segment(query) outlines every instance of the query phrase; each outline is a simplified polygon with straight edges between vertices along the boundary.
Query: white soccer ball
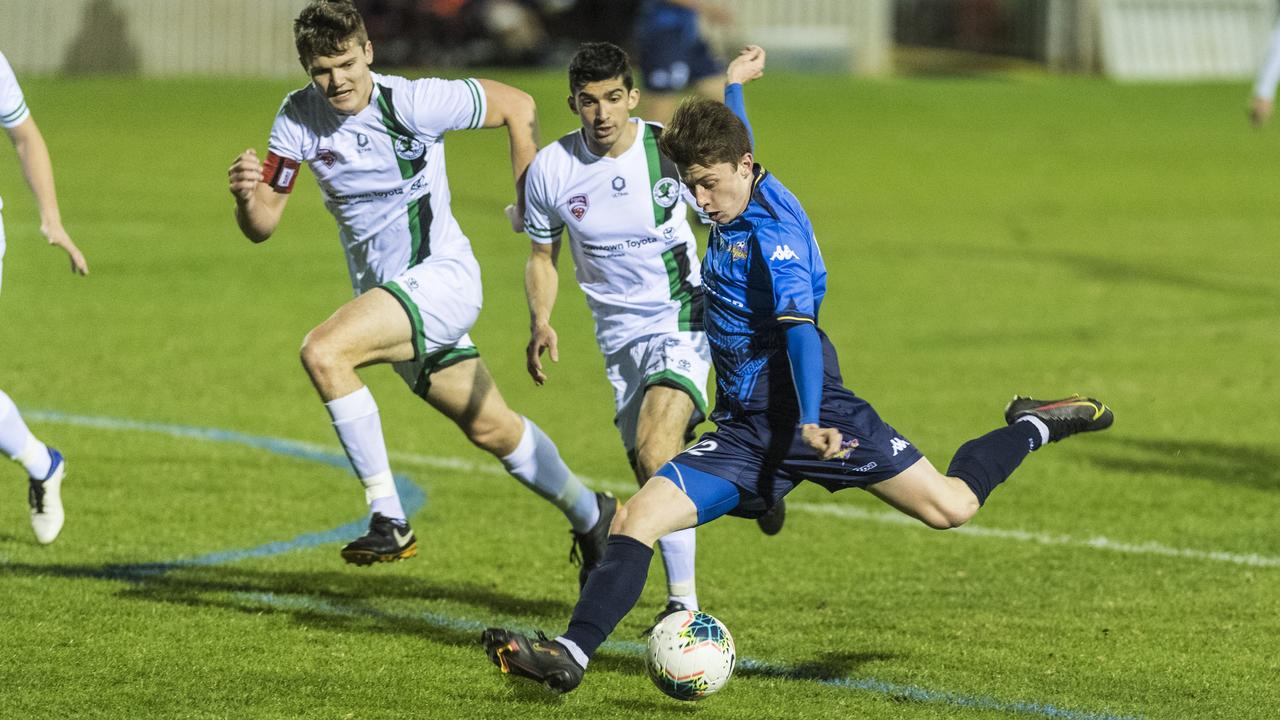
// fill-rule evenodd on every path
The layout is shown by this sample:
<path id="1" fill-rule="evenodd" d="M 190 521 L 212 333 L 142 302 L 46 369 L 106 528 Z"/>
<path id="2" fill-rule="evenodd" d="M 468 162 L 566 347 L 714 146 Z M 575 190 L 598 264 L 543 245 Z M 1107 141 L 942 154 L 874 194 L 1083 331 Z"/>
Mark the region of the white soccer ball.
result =
<path id="1" fill-rule="evenodd" d="M 647 668 L 649 676 L 656 686 L 666 694 L 678 700 L 696 700 L 718 691 L 727 683 L 733 672 L 736 656 L 734 641 L 728 629 L 718 620 L 709 614 L 685 610 L 668 615 L 652 629 L 648 639 Z"/>

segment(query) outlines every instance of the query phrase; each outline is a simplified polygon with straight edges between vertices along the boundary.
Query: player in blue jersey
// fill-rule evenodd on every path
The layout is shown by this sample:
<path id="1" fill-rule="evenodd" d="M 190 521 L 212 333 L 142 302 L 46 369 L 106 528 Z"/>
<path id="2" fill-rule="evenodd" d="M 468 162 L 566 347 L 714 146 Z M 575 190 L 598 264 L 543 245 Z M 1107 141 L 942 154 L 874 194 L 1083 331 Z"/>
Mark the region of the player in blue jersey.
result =
<path id="1" fill-rule="evenodd" d="M 684 102 L 660 140 L 662 152 L 674 161 L 701 209 L 715 221 L 702 271 L 707 300 L 704 320 L 717 377 L 716 429 L 668 463 L 616 514 L 603 563 L 590 575 L 565 633 L 551 641 L 491 627 L 481 638 L 492 660 L 503 669 L 566 693 L 579 685 L 590 657 L 641 596 L 655 539 L 668 532 L 705 523 L 723 515 L 758 517 L 804 479 L 829 489 L 862 488 L 935 529 L 954 528 L 970 520 L 991 493 L 1034 450 L 1078 432 L 1103 430 L 1112 424 L 1112 411 L 1096 400 L 1075 396 L 1052 402 L 1017 397 L 1005 408 L 1006 425 L 960 446 L 944 475 L 866 402 L 844 387 L 834 348 L 818 326 L 827 273 L 808 217 L 793 193 L 755 162 L 740 84 L 726 87 L 726 105 L 697 98 Z"/>
<path id="2" fill-rule="evenodd" d="M 667 124 L 681 96 L 691 89 L 703 97 L 714 98 L 721 94 L 723 64 L 715 57 L 701 32 L 700 21 L 704 19 L 721 26 L 731 22 L 732 16 L 725 6 L 712 0 L 644 0 L 639 8 L 634 29 L 634 42 L 645 88 L 644 115 L 652 120 Z"/>

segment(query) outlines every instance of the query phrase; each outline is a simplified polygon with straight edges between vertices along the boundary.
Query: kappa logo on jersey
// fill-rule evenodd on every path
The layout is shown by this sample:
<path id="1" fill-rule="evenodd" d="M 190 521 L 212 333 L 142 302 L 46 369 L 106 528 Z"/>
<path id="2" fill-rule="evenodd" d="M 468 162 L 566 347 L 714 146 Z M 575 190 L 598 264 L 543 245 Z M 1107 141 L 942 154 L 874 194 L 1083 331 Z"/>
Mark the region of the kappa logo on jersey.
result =
<path id="1" fill-rule="evenodd" d="M 910 443 L 901 438 L 893 438 L 890 443 L 891 447 L 893 450 L 893 456 L 897 456 L 901 452 L 906 450 Z"/>
<path id="2" fill-rule="evenodd" d="M 426 148 L 425 144 L 415 138 L 406 136 L 399 136 L 394 141 L 395 153 L 400 159 L 408 161 L 417 159 L 422 157 L 425 152 Z"/>
<path id="3" fill-rule="evenodd" d="M 581 221 L 589 207 L 588 195 L 583 194 L 572 196 L 569 200 L 569 211 L 577 220 Z"/>
<path id="4" fill-rule="evenodd" d="M 769 260 L 775 262 L 790 260 L 798 258 L 797 254 L 787 245 L 776 247 Z"/>
<path id="5" fill-rule="evenodd" d="M 338 159 L 333 150 L 326 148 L 322 148 L 317 151 L 317 158 L 327 167 L 333 167 L 336 163 Z"/>
<path id="6" fill-rule="evenodd" d="M 678 185 L 675 179 L 663 177 L 653 186 L 652 191 L 654 202 L 664 208 L 672 207 L 677 201 L 679 197 Z"/>

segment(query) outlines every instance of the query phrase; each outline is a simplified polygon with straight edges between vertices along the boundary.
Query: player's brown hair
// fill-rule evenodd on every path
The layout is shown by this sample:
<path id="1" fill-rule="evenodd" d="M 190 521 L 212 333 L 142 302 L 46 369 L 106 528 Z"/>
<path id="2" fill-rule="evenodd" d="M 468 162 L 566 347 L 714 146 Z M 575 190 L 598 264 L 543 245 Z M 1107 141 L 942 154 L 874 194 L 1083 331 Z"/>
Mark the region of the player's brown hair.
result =
<path id="1" fill-rule="evenodd" d="M 662 153 L 683 169 L 691 165 L 706 167 L 722 163 L 737 164 L 743 155 L 752 151 L 750 136 L 741 120 L 723 103 L 700 97 L 691 97 L 682 102 L 675 112 L 670 123 L 659 137 L 659 146 Z"/>
<path id="2" fill-rule="evenodd" d="M 300 61 L 305 68 L 314 58 L 337 55 L 344 51 L 348 42 L 354 39 L 361 48 L 369 40 L 363 20 L 355 6 L 348 0 L 313 0 L 300 13 L 294 22 L 295 42 Z"/>

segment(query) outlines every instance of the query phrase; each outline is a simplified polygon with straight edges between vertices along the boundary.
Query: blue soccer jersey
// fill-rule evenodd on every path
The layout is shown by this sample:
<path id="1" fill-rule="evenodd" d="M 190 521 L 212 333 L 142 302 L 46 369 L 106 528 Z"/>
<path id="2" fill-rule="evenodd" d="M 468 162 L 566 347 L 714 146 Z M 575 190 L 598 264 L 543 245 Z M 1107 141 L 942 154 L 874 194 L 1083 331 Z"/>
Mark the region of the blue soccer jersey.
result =
<path id="1" fill-rule="evenodd" d="M 704 320 L 717 374 L 717 416 L 734 416 L 767 409 L 778 411 L 796 407 L 797 401 L 787 350 L 785 328 L 794 323 L 816 323 L 826 287 L 826 270 L 808 217 L 795 196 L 773 176 L 757 165 L 752 197 L 745 211 L 731 222 L 713 227 L 703 268 L 703 281 L 708 303 Z M 824 367 L 824 387 L 840 387 L 838 367 Z"/>

